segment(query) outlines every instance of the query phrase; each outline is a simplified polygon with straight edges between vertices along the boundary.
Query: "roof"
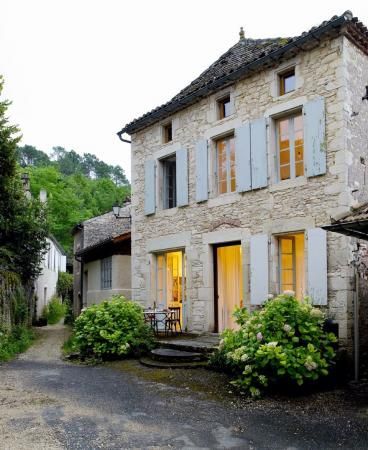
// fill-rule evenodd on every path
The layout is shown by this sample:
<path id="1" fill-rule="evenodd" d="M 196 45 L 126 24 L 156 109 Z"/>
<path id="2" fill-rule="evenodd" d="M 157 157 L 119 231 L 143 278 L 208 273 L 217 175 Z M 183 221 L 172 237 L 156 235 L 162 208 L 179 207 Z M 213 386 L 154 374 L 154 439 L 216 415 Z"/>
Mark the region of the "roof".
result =
<path id="1" fill-rule="evenodd" d="M 328 225 L 321 227 L 326 230 L 339 233 L 354 237 L 361 239 L 368 240 L 368 203 L 366 203 L 354 208 L 348 213 L 336 220 L 333 220 L 331 225 Z"/>
<path id="2" fill-rule="evenodd" d="M 102 258 L 114 254 L 130 254 L 131 242 L 131 231 L 127 231 L 117 236 L 111 236 L 105 239 L 83 248 L 75 253 L 75 256 L 82 257 L 85 262 L 89 261 Z M 122 250 L 126 250 L 123 253 Z"/>
<path id="3" fill-rule="evenodd" d="M 296 37 L 261 39 L 248 39 L 242 38 L 189 85 L 166 103 L 154 109 L 124 126 L 118 133 L 120 139 L 124 133 L 132 134 L 162 120 L 213 93 L 232 84 L 236 81 L 266 68 L 273 66 L 282 60 L 291 58 L 301 51 L 310 49 L 319 45 L 322 37 L 335 37 L 342 33 L 355 42 L 355 44 L 368 54 L 368 30 L 350 11 L 346 11 L 340 16 L 333 16 L 330 20 L 325 21 Z"/>
<path id="4" fill-rule="evenodd" d="M 74 235 L 77 230 L 81 230 L 83 234 L 83 248 L 94 246 L 105 241 L 109 241 L 111 239 L 131 231 L 130 213 L 131 205 L 127 204 L 120 210 L 121 218 L 116 218 L 112 211 L 86 220 L 74 227 Z"/>

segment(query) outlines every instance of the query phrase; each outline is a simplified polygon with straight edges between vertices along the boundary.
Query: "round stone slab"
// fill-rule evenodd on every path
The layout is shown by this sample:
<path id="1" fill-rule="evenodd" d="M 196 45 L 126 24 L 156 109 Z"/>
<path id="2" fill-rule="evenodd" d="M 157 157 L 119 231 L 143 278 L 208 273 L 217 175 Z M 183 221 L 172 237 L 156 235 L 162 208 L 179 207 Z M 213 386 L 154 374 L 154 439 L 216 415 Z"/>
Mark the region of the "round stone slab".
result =
<path id="1" fill-rule="evenodd" d="M 151 351 L 151 358 L 162 361 L 169 361 L 167 362 L 174 361 L 197 361 L 201 360 L 202 356 L 200 353 L 191 352 L 172 349 L 164 348 L 159 348 Z"/>

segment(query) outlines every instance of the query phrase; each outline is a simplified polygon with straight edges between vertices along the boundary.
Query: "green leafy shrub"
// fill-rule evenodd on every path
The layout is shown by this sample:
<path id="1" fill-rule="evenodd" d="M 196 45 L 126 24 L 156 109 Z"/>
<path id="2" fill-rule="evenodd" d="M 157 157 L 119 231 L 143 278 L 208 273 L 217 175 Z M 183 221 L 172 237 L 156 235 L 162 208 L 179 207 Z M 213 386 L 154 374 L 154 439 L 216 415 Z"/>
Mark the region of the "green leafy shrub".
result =
<path id="1" fill-rule="evenodd" d="M 58 297 L 54 296 L 50 301 L 44 308 L 42 313 L 42 317 L 46 319 L 48 324 L 52 324 L 50 325 L 56 324 L 63 318 L 66 312 L 66 305 L 62 303 Z"/>
<path id="2" fill-rule="evenodd" d="M 73 296 L 73 275 L 69 273 L 65 272 L 59 272 L 58 275 L 58 279 L 56 287 L 57 294 L 61 297 L 64 302 L 67 299 L 71 299 Z"/>
<path id="3" fill-rule="evenodd" d="M 148 350 L 153 347 L 153 335 L 151 329 L 145 324 L 142 308 L 136 303 L 128 300 L 121 296 L 113 296 L 112 300 L 106 300 L 99 304 L 91 306 L 84 310 L 79 317 L 75 320 L 74 329 L 74 343 L 82 355 L 94 355 L 100 357 L 117 357 L 140 353 Z"/>
<path id="4" fill-rule="evenodd" d="M 74 324 L 74 319 L 75 321 L 72 303 L 69 299 L 70 298 L 66 298 L 64 302 L 65 308 L 64 324 L 73 326 L 72 325 Z"/>
<path id="5" fill-rule="evenodd" d="M 308 299 L 299 302 L 294 296 L 285 293 L 273 299 L 267 301 L 262 309 L 249 314 L 245 309 L 239 309 L 235 312 L 236 320 L 240 327 L 238 330 L 227 330 L 223 333 L 219 349 L 212 358 L 212 363 L 217 367 L 221 366 L 237 375 L 237 379 L 233 383 L 255 397 L 259 396 L 262 390 L 271 385 L 286 383 L 296 386 L 300 386 L 309 381 L 316 381 L 322 376 L 328 375 L 329 369 L 335 358 L 335 353 L 333 345 L 337 340 L 333 333 L 327 333 L 323 330 L 324 316 L 319 309 L 312 307 Z"/>
<path id="6" fill-rule="evenodd" d="M 34 339 L 34 335 L 31 329 L 26 326 L 14 326 L 10 332 L 5 331 L 0 329 L 0 361 L 6 361 L 10 359 L 17 354 L 23 352 L 30 346 Z"/>

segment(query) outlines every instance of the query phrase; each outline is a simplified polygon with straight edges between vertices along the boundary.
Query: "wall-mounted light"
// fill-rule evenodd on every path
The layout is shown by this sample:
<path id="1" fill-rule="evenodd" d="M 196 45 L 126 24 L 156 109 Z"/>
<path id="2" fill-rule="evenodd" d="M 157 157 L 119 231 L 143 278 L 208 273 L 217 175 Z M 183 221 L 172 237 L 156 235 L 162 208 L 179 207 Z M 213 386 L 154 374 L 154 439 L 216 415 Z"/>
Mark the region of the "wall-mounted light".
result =
<path id="1" fill-rule="evenodd" d="M 120 219 L 129 219 L 130 224 L 131 222 L 131 215 L 129 211 L 129 214 L 122 215 L 122 211 L 125 207 L 127 203 L 131 203 L 129 202 L 127 202 L 122 205 L 119 204 L 117 200 L 113 206 L 112 205 L 112 210 L 115 217 L 115 218 Z"/>

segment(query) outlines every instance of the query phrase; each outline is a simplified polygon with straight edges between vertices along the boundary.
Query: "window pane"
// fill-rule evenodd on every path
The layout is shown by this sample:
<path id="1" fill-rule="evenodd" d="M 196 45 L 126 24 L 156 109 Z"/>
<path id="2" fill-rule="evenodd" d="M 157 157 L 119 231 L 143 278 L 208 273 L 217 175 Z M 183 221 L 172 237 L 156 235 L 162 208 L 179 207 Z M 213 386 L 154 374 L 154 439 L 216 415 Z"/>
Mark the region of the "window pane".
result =
<path id="1" fill-rule="evenodd" d="M 280 242 L 281 252 L 282 254 L 287 253 L 289 254 L 292 253 L 293 249 L 293 243 L 292 239 L 288 238 L 280 238 Z"/>
<path id="2" fill-rule="evenodd" d="M 295 167 L 295 171 L 296 177 L 303 176 L 304 176 L 304 163 L 302 162 L 300 163 L 296 163 Z"/>
<path id="3" fill-rule="evenodd" d="M 290 167 L 289 165 L 287 166 L 280 167 L 280 179 L 282 180 L 289 179 L 290 177 Z"/>
<path id="4" fill-rule="evenodd" d="M 291 270 L 282 270 L 282 285 L 288 284 L 287 285 L 293 286 L 293 284 L 294 274 L 292 268 Z"/>
<path id="5" fill-rule="evenodd" d="M 280 154 L 280 163 L 283 167 L 283 165 L 288 165 L 290 162 L 290 151 L 288 150 L 286 151 L 281 151 Z"/>
<path id="6" fill-rule="evenodd" d="M 291 74 L 289 75 L 284 77 L 284 93 L 287 93 L 292 91 L 295 90 L 295 74 Z"/>
<path id="7" fill-rule="evenodd" d="M 303 132 L 303 120 L 302 115 L 299 115 L 294 118 L 294 127 L 295 131 L 299 131 Z"/>
<path id="8" fill-rule="evenodd" d="M 281 256 L 281 260 L 282 268 L 285 269 L 293 269 L 293 255 L 291 254 L 282 254 Z"/>
<path id="9" fill-rule="evenodd" d="M 284 119 L 279 121 L 279 132 L 280 136 L 284 137 L 288 136 L 289 132 L 288 127 L 289 120 L 288 119 Z"/>
<path id="10" fill-rule="evenodd" d="M 230 191 L 233 192 L 236 190 L 235 171 L 235 142 L 234 138 L 230 138 L 230 143 L 229 141 L 230 149 Z"/>

